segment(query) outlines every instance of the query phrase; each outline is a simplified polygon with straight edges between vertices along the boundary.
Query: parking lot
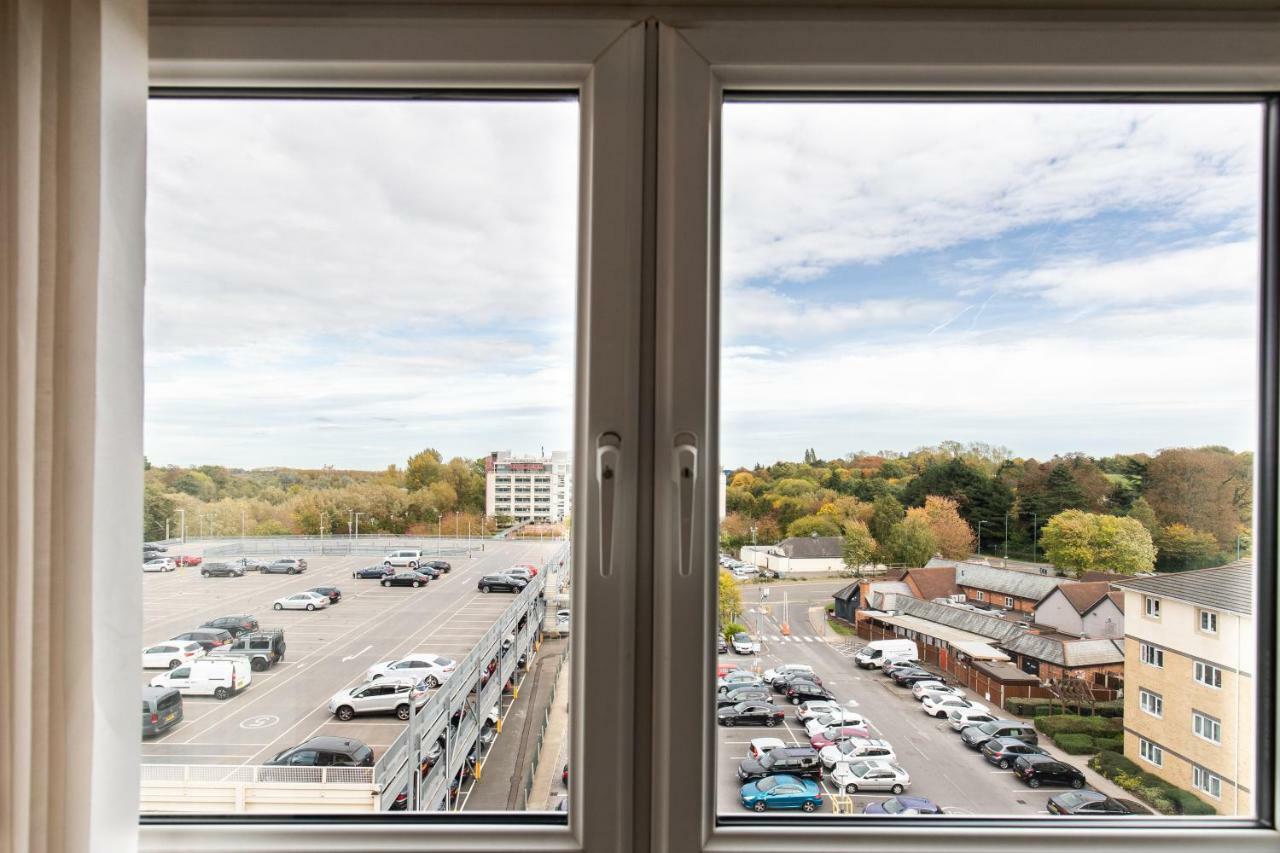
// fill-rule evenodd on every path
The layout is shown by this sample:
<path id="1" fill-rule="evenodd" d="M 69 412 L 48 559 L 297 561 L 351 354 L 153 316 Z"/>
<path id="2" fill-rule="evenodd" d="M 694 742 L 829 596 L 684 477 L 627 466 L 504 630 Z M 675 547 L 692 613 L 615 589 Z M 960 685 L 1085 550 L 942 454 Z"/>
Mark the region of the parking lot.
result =
<path id="1" fill-rule="evenodd" d="M 461 660 L 511 602 L 510 594 L 478 592 L 477 578 L 521 562 L 542 562 L 562 543 L 485 541 L 485 549 L 468 556 L 446 556 L 453 570 L 421 589 L 381 586 L 377 580 L 353 579 L 353 570 L 380 562 L 376 554 L 336 557 L 305 556 L 309 570 L 298 576 L 250 573 L 240 578 L 202 578 L 198 567 L 144 576 L 144 638 L 148 645 L 194 629 L 210 618 L 240 614 L 254 615 L 264 629 L 283 628 L 287 645 L 286 659 L 266 672 L 254 672 L 251 687 L 224 701 L 203 697 L 185 697 L 183 723 L 142 744 L 144 764 L 259 764 L 282 750 L 319 734 L 357 738 L 373 748 L 376 759 L 406 725 L 392 716 L 364 716 L 342 723 L 327 712 L 326 701 L 339 690 L 360 683 L 368 666 L 415 651 L 426 651 Z M 339 586 L 343 595 L 340 603 L 314 612 L 271 609 L 275 598 L 321 585 Z M 163 670 L 142 670 L 143 685 Z M 182 553 L 200 553 L 191 547 Z"/>
<path id="2" fill-rule="evenodd" d="M 785 615 L 776 604 L 769 613 L 748 613 L 745 621 L 754 631 L 757 617 L 762 650 L 759 656 L 720 655 L 719 662 L 751 668 L 758 662 L 761 670 L 784 664 L 809 664 L 841 703 L 867 718 L 871 736 L 888 740 L 912 781 L 904 795 L 929 798 L 952 815 L 1044 815 L 1047 798 L 1064 790 L 1046 785 L 1033 791 L 1011 773 L 988 764 L 980 753 L 967 748 L 945 720 L 928 717 L 908 689 L 899 687 L 877 670 L 860 670 L 851 659 L 862 641 L 828 643 L 810 623 L 808 610 L 815 602 L 792 602 Z M 773 701 L 786 708 L 786 721 L 782 726 L 718 727 L 717 803 L 720 813 L 749 814 L 739 800 L 740 783 L 735 773 L 740 761 L 747 756 L 750 741 L 757 737 L 777 737 L 790 745 L 807 746 L 810 742 L 791 705 L 776 693 Z M 1059 759 L 1084 771 L 1092 786 L 1112 796 L 1129 796 L 1087 768 L 1087 756 L 1065 756 L 1043 737 L 1039 745 Z M 889 799 L 893 794 L 877 792 L 853 794 L 854 812 L 858 814 L 867 803 Z M 836 793 L 827 779 L 822 780 L 824 813 L 832 810 L 830 794 Z M 755 587 L 744 587 L 744 605 L 758 609 Z M 789 624 L 790 636 L 783 636 L 782 622 Z M 986 705 L 982 696 L 965 695 Z M 1011 715 L 992 707 L 1001 717 Z"/>

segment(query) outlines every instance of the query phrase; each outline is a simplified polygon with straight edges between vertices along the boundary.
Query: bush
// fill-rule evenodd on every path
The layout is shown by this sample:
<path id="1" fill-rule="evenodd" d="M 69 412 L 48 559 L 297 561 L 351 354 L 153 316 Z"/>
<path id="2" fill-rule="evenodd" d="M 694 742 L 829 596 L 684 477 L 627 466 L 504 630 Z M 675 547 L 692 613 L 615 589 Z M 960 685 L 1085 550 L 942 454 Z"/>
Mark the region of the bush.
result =
<path id="1" fill-rule="evenodd" d="M 1090 767 L 1145 802 L 1162 815 L 1216 815 L 1216 810 L 1190 792 L 1178 788 L 1153 775 L 1142 770 L 1135 763 L 1116 752 L 1101 751 L 1088 762 Z"/>
<path id="2" fill-rule="evenodd" d="M 1043 716 L 1068 714 L 1090 716 L 1089 707 L 1078 708 L 1070 705 L 1064 707 L 1060 701 L 1041 697 L 1032 698 L 1012 697 L 1005 700 L 1005 706 L 1011 713 L 1022 716 Z M 1123 715 L 1123 703 L 1121 699 L 1095 703 L 1092 709 L 1092 716 L 1107 717 L 1119 717 Z"/>
<path id="3" fill-rule="evenodd" d="M 1035 718 L 1035 725 L 1038 730 L 1051 736 L 1062 734 L 1080 734 L 1103 737 L 1113 737 L 1121 730 L 1117 720 L 1103 717 L 1085 717 L 1077 715 L 1060 715 L 1041 715 Z"/>
<path id="4" fill-rule="evenodd" d="M 726 640 L 731 640 L 734 634 L 739 633 L 744 633 L 747 631 L 746 627 L 738 623 L 729 623 L 722 628 L 722 633 Z"/>
<path id="5" fill-rule="evenodd" d="M 1052 740 L 1056 745 L 1069 754 L 1074 755 L 1090 754 L 1097 751 L 1093 738 L 1087 734 L 1064 733 L 1052 736 Z"/>
<path id="6" fill-rule="evenodd" d="M 1121 752 L 1123 749 L 1123 736 L 1117 737 L 1094 737 L 1094 744 L 1097 751 L 1102 751 Z"/>

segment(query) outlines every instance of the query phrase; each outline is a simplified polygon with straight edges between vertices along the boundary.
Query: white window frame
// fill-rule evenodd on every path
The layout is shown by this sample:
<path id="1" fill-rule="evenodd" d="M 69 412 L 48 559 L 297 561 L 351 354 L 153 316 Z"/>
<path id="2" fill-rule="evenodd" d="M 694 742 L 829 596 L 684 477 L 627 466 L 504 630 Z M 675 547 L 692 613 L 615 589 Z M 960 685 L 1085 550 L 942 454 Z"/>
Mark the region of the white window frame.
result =
<path id="1" fill-rule="evenodd" d="M 1198 710 L 1192 710 L 1192 732 L 1197 737 L 1216 746 L 1222 746 L 1222 723 L 1219 719 Z M 1216 734 L 1216 738 L 1211 735 Z"/>
<path id="2" fill-rule="evenodd" d="M 1209 609 L 1201 608 L 1197 612 L 1197 629 L 1202 633 L 1215 636 L 1218 634 L 1218 628 L 1219 620 L 1217 612 Z M 1212 623 L 1212 627 L 1205 627 L 1206 617 Z"/>
<path id="3" fill-rule="evenodd" d="M 1192 785 L 1194 789 L 1210 797 L 1221 800 L 1222 795 L 1222 778 L 1197 764 L 1192 766 Z M 1216 782 L 1217 791 L 1212 790 Z"/>
<path id="4" fill-rule="evenodd" d="M 1011 609 L 1014 607 L 1014 599 L 1009 596 L 1005 596 L 1004 601 L 1004 607 Z"/>
<path id="5" fill-rule="evenodd" d="M 656 482 L 670 484 L 655 499 L 655 553 L 661 562 L 655 574 L 655 658 L 671 664 L 655 673 L 653 692 L 657 718 L 651 783 L 662 795 L 654 822 L 654 848 L 690 850 L 690 838 L 703 838 L 702 851 L 745 853 L 849 849 L 905 850 L 957 840 L 996 849 L 1037 849 L 1047 842 L 1043 831 L 1012 824 L 930 829 L 900 823 L 846 828 L 778 820 L 767 825 L 718 820 L 714 771 L 716 743 L 709 691 L 714 664 L 707 640 L 714 624 L 714 572 L 687 569 L 687 564 L 714 566 L 719 455 L 719 208 L 720 107 L 728 91 L 763 93 L 886 92 L 1053 92 L 1248 93 L 1280 89 L 1276 22 L 1253 34 L 1255 20 L 1213 21 L 1214 48 L 1192 20 L 1166 16 L 1133 27 L 1107 15 L 1073 14 L 1069 20 L 1001 11 L 947 16 L 938 13 L 829 11 L 803 22 L 737 10 L 732 20 L 702 20 L 697 14 L 661 31 L 660 46 L 658 233 L 658 340 L 654 451 Z M 1146 835 L 1097 824 L 1071 827 L 1071 845 L 1100 844 L 1106 848 L 1163 846 L 1198 851 L 1206 844 L 1239 844 L 1259 851 L 1276 842 L 1275 833 L 1226 828 Z M 702 696 L 702 714 L 690 713 L 690 697 Z M 692 463 L 695 488 L 682 492 Z"/>
<path id="6" fill-rule="evenodd" d="M 1157 620 L 1161 619 L 1161 611 L 1162 607 L 1160 598 L 1155 596 L 1144 596 L 1144 616 L 1149 619 Z"/>
<path id="7" fill-rule="evenodd" d="M 1163 767 L 1163 748 L 1155 743 L 1144 738 L 1139 738 L 1139 755 L 1141 759 L 1156 767 Z"/>
<path id="8" fill-rule="evenodd" d="M 1163 719 L 1163 695 L 1143 688 L 1139 689 L 1139 708 L 1142 712 L 1159 719 Z"/>
<path id="9" fill-rule="evenodd" d="M 1203 661 L 1195 660 L 1193 670 L 1193 680 L 1197 683 L 1215 690 L 1222 690 L 1222 684 L 1223 668 Z M 1211 672 L 1217 675 L 1216 683 L 1208 677 Z"/>
<path id="10" fill-rule="evenodd" d="M 985 592 L 981 590 L 975 590 L 975 599 L 980 602 L 985 602 Z"/>
<path id="11" fill-rule="evenodd" d="M 1139 659 L 1142 664 L 1156 668 L 1164 668 L 1164 651 L 1155 645 L 1144 642 L 1139 642 L 1140 652 Z"/>
<path id="12" fill-rule="evenodd" d="M 580 106 L 577 339 L 574 455 L 580 470 L 573 502 L 580 509 L 572 533 L 577 569 L 572 608 L 592 615 L 575 626 L 578 639 L 600 631 L 599 642 L 575 642 L 571 657 L 570 802 L 567 824 L 505 813 L 487 824 L 443 819 L 415 825 L 413 816 L 381 815 L 376 823 L 335 816 L 331 822 L 209 821 L 190 815 L 165 824 L 146 817 L 140 829 L 141 850 L 222 850 L 291 849 L 371 851 L 445 850 L 630 851 L 648 811 L 637 808 L 632 760 L 648 729 L 635 727 L 636 648 L 646 642 L 637 622 L 637 526 L 639 470 L 641 287 L 643 218 L 644 45 L 655 27 L 620 14 L 557 20 L 469 14 L 446 17 L 429 8 L 361 12 L 355 3 L 346 9 L 267 8 L 259 18 L 240 10 L 222 18 L 197 4 L 166 7 L 150 17 L 150 84 L 155 87 L 477 90 L 566 90 L 576 92 Z M 596 474 L 608 464 L 614 523 L 607 530 L 600 513 L 605 480 Z M 595 727 L 587 738 L 585 719 L 610 719 L 608 730 Z M 135 706 L 134 678 L 120 682 Z M 616 445 L 617 454 L 596 455 L 600 443 Z M 142 313 L 138 311 L 133 331 L 142 338 Z M 610 572 L 603 576 L 601 554 L 609 556 Z"/>

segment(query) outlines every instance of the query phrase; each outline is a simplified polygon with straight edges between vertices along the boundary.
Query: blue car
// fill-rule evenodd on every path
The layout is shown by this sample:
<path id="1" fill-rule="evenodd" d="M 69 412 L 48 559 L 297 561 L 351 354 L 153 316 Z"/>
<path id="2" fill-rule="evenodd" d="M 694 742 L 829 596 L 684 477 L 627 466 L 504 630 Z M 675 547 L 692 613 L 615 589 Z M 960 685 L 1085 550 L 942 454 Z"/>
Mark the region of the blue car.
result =
<path id="1" fill-rule="evenodd" d="M 892 816 L 899 815 L 920 815 L 943 814 L 942 809 L 932 801 L 926 798 L 911 796 L 899 796 L 880 802 L 873 802 L 865 806 L 863 814 L 884 815 Z"/>
<path id="2" fill-rule="evenodd" d="M 822 807 L 822 794 L 817 782 L 788 775 L 776 775 L 743 785 L 740 792 L 741 801 L 745 807 L 761 812 L 771 809 L 801 809 L 806 812 L 814 812 Z"/>

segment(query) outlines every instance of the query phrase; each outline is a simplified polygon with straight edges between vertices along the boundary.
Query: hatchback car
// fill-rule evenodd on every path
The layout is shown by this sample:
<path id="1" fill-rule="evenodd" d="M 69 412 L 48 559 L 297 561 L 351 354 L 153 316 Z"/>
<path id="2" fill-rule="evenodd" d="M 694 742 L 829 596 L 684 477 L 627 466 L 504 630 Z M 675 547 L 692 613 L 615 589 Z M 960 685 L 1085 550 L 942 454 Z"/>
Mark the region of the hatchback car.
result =
<path id="1" fill-rule="evenodd" d="M 769 702 L 772 697 L 772 693 L 762 685 L 754 684 L 737 685 L 725 692 L 717 695 L 717 708 L 732 706 L 746 701 Z"/>
<path id="2" fill-rule="evenodd" d="M 782 708 L 766 702 L 756 701 L 750 701 L 719 709 L 717 713 L 717 721 L 719 725 L 730 727 L 740 725 L 762 725 L 768 727 L 773 727 L 782 723 L 784 715 Z"/>
<path id="3" fill-rule="evenodd" d="M 329 597 L 308 591 L 304 591 L 277 599 L 273 604 L 273 609 L 278 610 L 290 609 L 312 611 L 325 608 L 329 605 Z"/>
<path id="4" fill-rule="evenodd" d="M 759 650 L 756 644 L 746 632 L 739 632 L 734 634 L 730 640 L 730 644 L 734 653 L 742 655 L 748 655 L 756 653 Z"/>
<path id="5" fill-rule="evenodd" d="M 896 756 L 892 746 L 887 740 L 855 737 L 820 749 L 820 758 L 824 766 L 829 769 L 834 767 L 839 761 L 854 761 L 868 759 L 876 759 L 896 763 Z"/>
<path id="6" fill-rule="evenodd" d="M 862 715 L 855 711 L 841 708 L 831 712 L 804 721 L 806 735 L 811 736 L 833 726 L 848 725 L 867 727 L 867 721 Z"/>
<path id="7" fill-rule="evenodd" d="M 394 570 L 380 564 L 357 569 L 353 573 L 353 578 L 362 579 L 380 579 L 395 574 Z"/>
<path id="8" fill-rule="evenodd" d="M 962 732 L 966 729 L 988 722 L 998 722 L 999 718 L 988 711 L 983 711 L 973 708 L 957 708 L 949 711 L 947 717 L 950 727 L 957 732 Z"/>
<path id="9" fill-rule="evenodd" d="M 331 736 L 316 736 L 296 746 L 283 750 L 263 764 L 267 766 L 295 766 L 318 767 L 334 766 L 373 767 L 373 751 L 370 747 L 358 740 Z"/>
<path id="10" fill-rule="evenodd" d="M 248 615 L 235 615 L 214 618 L 203 623 L 199 628 L 218 628 L 227 630 L 233 637 L 238 637 L 241 633 L 258 631 L 260 626 L 255 617 Z"/>
<path id="11" fill-rule="evenodd" d="M 436 688 L 446 681 L 456 669 L 458 663 L 450 658 L 427 652 L 420 652 L 407 655 L 403 658 L 384 661 L 373 665 L 365 672 L 365 680 L 374 681 L 384 678 L 408 678 L 425 681 L 430 688 Z"/>
<path id="12" fill-rule="evenodd" d="M 188 641 L 197 642 L 207 652 L 224 645 L 230 644 L 234 639 L 226 629 L 205 628 L 183 633 L 172 638 L 173 641 Z"/>
<path id="13" fill-rule="evenodd" d="M 329 597 L 330 604 L 335 604 L 340 602 L 342 595 L 340 588 L 333 586 L 317 586 L 308 591 Z"/>
<path id="14" fill-rule="evenodd" d="M 992 738 L 983 743 L 980 751 L 988 762 L 1002 769 L 1009 769 L 1018 756 L 1031 755 L 1046 755 L 1045 750 L 1016 738 L 1010 737 Z"/>
<path id="15" fill-rule="evenodd" d="M 143 572 L 166 572 L 175 571 L 177 567 L 175 562 L 170 558 L 159 558 L 150 560 L 144 561 L 142 568 Z"/>
<path id="16" fill-rule="evenodd" d="M 1022 721 L 1010 720 L 994 720 L 965 728 L 961 730 L 961 738 L 965 745 L 975 750 L 979 749 L 988 739 L 996 737 L 1014 737 L 1031 744 L 1038 744 L 1038 735 L 1033 725 Z"/>
<path id="17" fill-rule="evenodd" d="M 770 809 L 800 809 L 806 812 L 812 812 L 822 808 L 822 792 L 817 782 L 786 775 L 778 775 L 745 784 L 740 790 L 740 799 L 744 806 L 758 812 L 763 812 Z"/>
<path id="18" fill-rule="evenodd" d="M 429 566 L 441 572 L 446 574 L 451 572 L 451 565 L 449 562 L 442 560 L 430 560 L 420 565 Z"/>
<path id="19" fill-rule="evenodd" d="M 1144 805 L 1133 800 L 1112 798 L 1096 791 L 1076 790 L 1053 795 L 1047 802 L 1047 810 L 1050 814 L 1067 815 L 1150 815 L 1154 813 Z"/>
<path id="20" fill-rule="evenodd" d="M 899 796 L 880 802 L 870 803 L 862 809 L 864 814 L 898 816 L 933 815 L 940 815 L 944 813 L 941 807 L 927 798 L 910 796 Z"/>
<path id="21" fill-rule="evenodd" d="M 823 770 L 817 751 L 809 747 L 787 747 L 774 748 L 758 758 L 749 757 L 740 761 L 737 773 L 738 781 L 745 782 L 781 774 L 818 779 L 822 778 Z"/>
<path id="22" fill-rule="evenodd" d="M 784 747 L 786 744 L 782 739 L 771 737 L 762 737 L 758 738 L 753 738 L 750 742 L 748 751 L 749 757 L 755 758 L 759 758 L 772 749 Z"/>
<path id="23" fill-rule="evenodd" d="M 757 686 L 762 685 L 760 677 L 748 671 L 739 670 L 727 674 L 717 680 L 717 693 L 723 694 L 735 686 L 746 685 Z"/>
<path id="24" fill-rule="evenodd" d="M 820 685 L 808 680 L 795 680 L 788 685 L 785 692 L 787 699 L 794 705 L 799 705 L 802 701 L 813 700 L 823 700 L 832 701 L 836 696 Z"/>
<path id="25" fill-rule="evenodd" d="M 804 674 L 811 675 L 815 672 L 812 667 L 808 665 L 798 664 L 782 664 L 777 667 L 765 670 L 762 675 L 765 681 L 772 682 L 774 679 L 787 674 Z"/>
<path id="26" fill-rule="evenodd" d="M 812 718 L 839 711 L 843 708 L 838 702 L 825 700 L 815 700 L 801 703 L 796 709 L 796 719 L 803 723 Z"/>
<path id="27" fill-rule="evenodd" d="M 836 744 L 853 737 L 867 738 L 870 736 L 867 728 L 860 726 L 834 726 L 810 737 L 810 745 L 819 750 L 825 747 Z"/>
<path id="28" fill-rule="evenodd" d="M 983 705 L 958 696 L 944 696 L 936 699 L 927 696 L 921 703 L 923 712 L 928 715 L 937 718 L 944 718 L 951 710 L 966 709 L 974 710 L 980 713 L 986 713 L 990 710 Z"/>
<path id="29" fill-rule="evenodd" d="M 200 643 L 192 641 L 170 641 L 146 648 L 142 652 L 142 665 L 143 669 L 156 668 L 173 669 L 182 664 L 203 656 L 207 653 Z"/>
<path id="30" fill-rule="evenodd" d="M 831 781 L 838 789 L 848 794 L 853 794 L 862 791 L 888 791 L 895 794 L 901 794 L 910 784 L 910 775 L 897 764 L 878 759 L 854 761 L 841 761 L 836 763 L 831 774 Z"/>
<path id="31" fill-rule="evenodd" d="M 245 569 L 238 564 L 221 562 L 210 562 L 204 564 L 201 569 L 201 575 L 204 577 L 243 577 L 245 573 Z"/>
<path id="32" fill-rule="evenodd" d="M 382 578 L 381 585 L 385 587 L 403 586 L 415 588 L 419 588 L 428 584 L 430 579 L 416 571 L 407 571 L 396 573 Z"/>
<path id="33" fill-rule="evenodd" d="M 428 694 L 425 683 L 416 682 L 412 679 L 383 679 L 340 691 L 329 699 L 326 709 L 340 720 L 347 721 L 360 714 L 395 713 L 400 720 L 408 720 L 410 716 L 410 701 L 422 708 Z M 417 684 L 422 684 L 421 690 L 413 690 Z"/>
<path id="34" fill-rule="evenodd" d="M 1086 782 L 1084 774 L 1076 768 L 1046 755 L 1025 755 L 1017 757 L 1013 764 L 1013 771 L 1015 776 L 1032 788 L 1038 788 L 1046 784 L 1050 785 L 1067 786 L 1078 789 L 1083 788 Z"/>
<path id="35" fill-rule="evenodd" d="M 477 589 L 484 594 L 493 591 L 498 591 L 518 593 L 525 589 L 527 582 L 521 579 L 502 574 L 486 575 L 480 578 L 477 583 Z"/>

